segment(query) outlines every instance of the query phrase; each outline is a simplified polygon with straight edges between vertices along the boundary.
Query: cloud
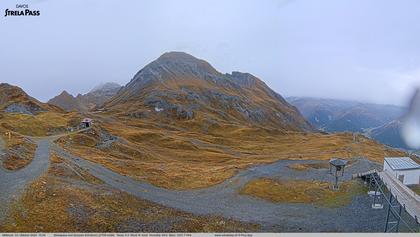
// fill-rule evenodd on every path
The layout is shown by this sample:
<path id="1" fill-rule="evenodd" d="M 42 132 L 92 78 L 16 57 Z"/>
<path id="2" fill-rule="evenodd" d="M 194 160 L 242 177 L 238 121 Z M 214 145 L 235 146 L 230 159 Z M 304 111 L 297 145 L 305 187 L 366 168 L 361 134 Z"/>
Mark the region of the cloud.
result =
<path id="1" fill-rule="evenodd" d="M 254 1 L 250 0 L 211 0 L 195 1 L 191 0 L 167 1 L 161 0 L 147 1 L 127 0 L 123 2 L 107 0 L 63 0 L 57 1 L 35 0 L 42 12 L 39 18 L 1 18 L 0 35 L 4 35 L 0 49 L 4 56 L 0 58 L 1 80 L 24 87 L 32 96 L 45 101 L 65 89 L 74 94 L 86 92 L 99 83 L 113 81 L 123 84 L 127 83 L 138 70 L 166 51 L 182 50 L 208 61 L 221 72 L 242 71 L 251 73 L 259 77 L 275 90 L 283 95 L 302 95 L 361 100 L 380 103 L 403 103 L 405 95 L 416 82 L 420 65 L 420 23 L 420 1 L 344 0 L 305 1 L 279 0 Z M 0 10 L 17 4 L 12 0 L 0 1 Z"/>
<path id="2" fill-rule="evenodd" d="M 374 69 L 362 67 L 356 67 L 356 71 L 366 76 L 369 80 L 369 85 L 372 95 L 377 94 L 375 93 L 380 92 L 381 101 L 385 103 L 390 103 L 402 105 L 408 105 L 411 97 L 416 90 L 416 89 L 420 87 L 420 67 L 415 69 L 408 70 L 398 69 Z"/>

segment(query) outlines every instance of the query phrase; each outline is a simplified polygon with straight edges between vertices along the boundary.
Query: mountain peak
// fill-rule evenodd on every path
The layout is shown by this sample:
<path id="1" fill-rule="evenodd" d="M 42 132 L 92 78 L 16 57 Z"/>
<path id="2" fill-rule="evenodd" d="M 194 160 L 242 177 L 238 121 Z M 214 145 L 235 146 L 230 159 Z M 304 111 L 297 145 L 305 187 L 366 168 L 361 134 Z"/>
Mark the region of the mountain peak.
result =
<path id="1" fill-rule="evenodd" d="M 125 87 L 135 88 L 134 91 L 137 91 L 151 84 L 156 83 L 163 84 L 167 81 L 172 80 L 196 79 L 215 80 L 223 75 L 211 66 L 208 62 L 183 52 L 169 52 L 165 53 L 155 60 L 147 65 L 135 74 L 134 78 Z"/>
<path id="2" fill-rule="evenodd" d="M 0 90 L 3 90 L 4 92 L 13 93 L 11 92 L 18 94 L 23 94 L 27 95 L 26 92 L 23 91 L 23 89 L 17 86 L 12 85 L 7 83 L 0 83 Z"/>
<path id="3" fill-rule="evenodd" d="M 169 51 L 171 52 L 166 52 L 159 57 L 159 59 L 169 59 L 186 60 L 199 60 L 199 59 L 187 53 L 178 51 Z"/>
<path id="4" fill-rule="evenodd" d="M 113 82 L 105 82 L 107 83 L 102 83 L 92 89 L 89 93 L 101 92 L 106 91 L 114 90 L 118 90 L 121 86 L 120 84 Z"/>
<path id="5" fill-rule="evenodd" d="M 74 97 L 74 96 L 69 93 L 65 90 L 63 90 L 60 94 L 59 96 Z"/>
<path id="6" fill-rule="evenodd" d="M 99 85 L 94 88 L 88 93 L 83 95 L 79 93 L 76 97 L 70 94 L 65 90 L 57 96 L 49 100 L 48 103 L 55 105 L 67 111 L 74 111 L 85 112 L 97 106 L 99 106 L 116 94 L 121 87 L 119 84 L 112 82 L 106 82 L 108 83 L 103 83 Z"/>
<path id="7" fill-rule="evenodd" d="M 65 110 L 66 111 L 76 111 L 78 110 L 80 106 L 78 103 L 78 102 L 74 96 L 70 94 L 65 90 L 63 90 L 59 95 L 49 100 L 48 103 L 59 107 Z"/>
<path id="8" fill-rule="evenodd" d="M 217 70 L 212 67 L 207 61 L 197 58 L 189 54 L 184 52 L 179 52 L 174 51 L 170 52 L 167 52 L 162 55 L 156 60 L 147 66 L 157 66 L 164 70 L 168 70 L 172 72 L 184 74 L 191 73 L 199 75 L 208 74 L 221 74 Z"/>
<path id="9" fill-rule="evenodd" d="M 0 101 L 11 100 L 9 99 L 17 98 L 15 99 L 22 98 L 26 98 L 36 100 L 26 94 L 21 88 L 7 83 L 0 83 Z"/>
<path id="10" fill-rule="evenodd" d="M 0 87 L 3 88 L 9 87 L 13 87 L 13 86 L 7 83 L 0 83 Z"/>
<path id="11" fill-rule="evenodd" d="M 167 120 L 196 120 L 200 124 L 199 120 L 203 118 L 207 121 L 223 121 L 223 123 L 237 123 L 250 124 L 299 131 L 313 130 L 312 128 L 294 107 L 289 104 L 278 94 L 269 88 L 266 84 L 256 77 L 248 73 L 234 72 L 230 74 L 222 74 L 212 67 L 208 62 L 183 52 L 167 52 L 143 68 L 134 76 L 132 80 L 104 105 L 108 110 L 134 117 Z"/>
<path id="12" fill-rule="evenodd" d="M 4 112 L 13 113 L 19 113 L 33 115 L 41 112 L 56 109 L 42 103 L 28 95 L 24 90 L 19 87 L 15 86 L 5 83 L 0 83 L 0 107 Z"/>

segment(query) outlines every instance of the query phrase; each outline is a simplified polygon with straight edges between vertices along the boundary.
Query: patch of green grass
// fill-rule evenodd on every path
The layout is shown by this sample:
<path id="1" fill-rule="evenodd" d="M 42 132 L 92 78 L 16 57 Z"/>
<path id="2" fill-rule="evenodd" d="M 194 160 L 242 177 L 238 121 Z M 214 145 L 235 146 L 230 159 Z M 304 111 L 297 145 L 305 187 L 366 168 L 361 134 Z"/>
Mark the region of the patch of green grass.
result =
<path id="1" fill-rule="evenodd" d="M 358 181 L 349 181 L 349 182 L 342 184 L 339 191 L 335 191 L 335 195 L 328 195 L 323 198 L 318 204 L 320 206 L 332 208 L 335 208 L 343 206 L 348 205 L 354 197 L 359 195 L 366 194 L 368 190 L 368 189 L 362 182 Z"/>
<path id="2" fill-rule="evenodd" d="M 359 181 L 350 181 L 343 183 L 338 191 L 334 191 L 329 188 L 331 184 L 326 182 L 297 180 L 279 181 L 265 178 L 263 179 L 259 179 L 253 180 L 247 184 L 245 186 L 240 192 L 242 194 L 249 195 L 274 202 L 293 203 L 310 203 L 322 207 L 335 208 L 347 205 L 351 202 L 352 198 L 363 193 L 367 192 L 367 188 Z"/>

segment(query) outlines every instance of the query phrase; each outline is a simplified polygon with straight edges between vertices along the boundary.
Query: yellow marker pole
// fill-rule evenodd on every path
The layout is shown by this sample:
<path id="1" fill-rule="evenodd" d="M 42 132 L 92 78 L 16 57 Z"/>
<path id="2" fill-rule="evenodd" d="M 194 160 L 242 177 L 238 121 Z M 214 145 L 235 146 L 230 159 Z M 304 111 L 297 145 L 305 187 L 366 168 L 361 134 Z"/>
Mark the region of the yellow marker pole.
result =
<path id="1" fill-rule="evenodd" d="M 8 135 L 8 139 L 11 140 L 11 132 L 6 132 L 6 135 Z"/>

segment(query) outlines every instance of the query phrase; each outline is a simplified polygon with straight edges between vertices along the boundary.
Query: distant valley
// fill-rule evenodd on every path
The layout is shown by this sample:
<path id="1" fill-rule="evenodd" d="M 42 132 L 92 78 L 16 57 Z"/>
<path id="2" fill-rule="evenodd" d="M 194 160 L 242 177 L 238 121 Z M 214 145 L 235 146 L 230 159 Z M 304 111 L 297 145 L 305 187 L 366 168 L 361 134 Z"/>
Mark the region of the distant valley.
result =
<path id="1" fill-rule="evenodd" d="M 353 101 L 305 97 L 287 97 L 287 101 L 298 108 L 304 117 L 316 128 L 324 131 L 333 133 L 338 132 L 355 132 L 364 134 L 384 144 L 394 147 L 408 149 L 401 137 L 400 133 L 401 119 L 407 111 L 407 108 L 392 105 L 388 105 L 365 103 Z"/>

